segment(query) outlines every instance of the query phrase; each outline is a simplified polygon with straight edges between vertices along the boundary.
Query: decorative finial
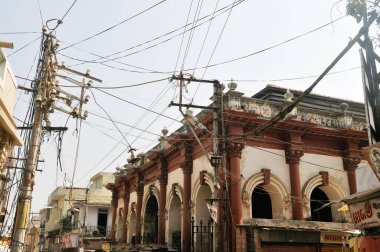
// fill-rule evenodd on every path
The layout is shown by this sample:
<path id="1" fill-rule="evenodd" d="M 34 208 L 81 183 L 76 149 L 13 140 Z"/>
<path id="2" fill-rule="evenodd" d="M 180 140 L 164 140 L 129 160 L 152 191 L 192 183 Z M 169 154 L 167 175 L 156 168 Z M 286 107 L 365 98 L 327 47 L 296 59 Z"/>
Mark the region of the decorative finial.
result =
<path id="1" fill-rule="evenodd" d="M 340 107 L 343 113 L 346 112 L 347 108 L 348 110 L 349 105 L 346 103 L 342 103 L 341 102 Z"/>
<path id="2" fill-rule="evenodd" d="M 228 85 L 229 90 L 233 91 L 236 90 L 237 86 L 237 83 L 232 80 L 234 79 L 231 79 L 231 81 Z"/>
<path id="3" fill-rule="evenodd" d="M 294 95 L 290 92 L 290 89 L 287 89 L 287 91 L 284 95 L 285 101 L 288 102 L 292 102 L 292 99 Z"/>
<path id="4" fill-rule="evenodd" d="M 165 126 L 163 130 L 162 128 L 162 131 L 161 131 L 163 135 L 163 136 L 167 136 L 168 132 L 168 130 Z"/>

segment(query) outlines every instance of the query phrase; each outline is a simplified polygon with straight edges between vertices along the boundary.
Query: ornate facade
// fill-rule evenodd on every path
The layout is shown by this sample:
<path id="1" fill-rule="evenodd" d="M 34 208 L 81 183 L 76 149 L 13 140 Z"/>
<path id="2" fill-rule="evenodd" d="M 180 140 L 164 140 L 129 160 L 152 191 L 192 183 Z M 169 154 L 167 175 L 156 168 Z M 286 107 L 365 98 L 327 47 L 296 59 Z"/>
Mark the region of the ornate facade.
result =
<path id="1" fill-rule="evenodd" d="M 132 157 L 128 164 L 117 170 L 115 183 L 107 185 L 113 194 L 113 213 L 112 240 L 124 243 L 155 243 L 179 248 L 183 251 L 200 250 L 201 246 L 204 251 L 216 250 L 243 251 L 292 251 L 299 248 L 303 251 L 315 251 L 319 248 L 341 249 L 341 244 L 332 244 L 319 240 L 323 232 L 342 232 L 352 228 L 349 218 L 339 211 L 340 205 L 334 203 L 343 197 L 356 192 L 356 179 L 355 172 L 361 161 L 361 147 L 367 145 L 367 135 L 363 104 L 316 95 L 308 95 L 284 120 L 273 125 L 260 136 L 244 134 L 267 122 L 300 93 L 269 85 L 252 97 L 244 97 L 243 93 L 236 91 L 236 83 L 230 83 L 228 92 L 223 95 L 223 121 L 219 123 L 220 129 L 225 128 L 225 136 L 220 135 L 220 148 L 224 163 L 217 168 L 216 187 L 214 183 L 214 170 L 209 161 L 212 150 L 212 113 L 204 111 L 197 117 L 209 130 L 195 129 L 202 148 L 186 125 L 170 135 L 164 130 L 159 144 L 147 153 Z M 213 223 L 209 213 L 210 205 L 217 205 L 217 224 Z M 206 232 L 199 232 L 200 225 Z"/>

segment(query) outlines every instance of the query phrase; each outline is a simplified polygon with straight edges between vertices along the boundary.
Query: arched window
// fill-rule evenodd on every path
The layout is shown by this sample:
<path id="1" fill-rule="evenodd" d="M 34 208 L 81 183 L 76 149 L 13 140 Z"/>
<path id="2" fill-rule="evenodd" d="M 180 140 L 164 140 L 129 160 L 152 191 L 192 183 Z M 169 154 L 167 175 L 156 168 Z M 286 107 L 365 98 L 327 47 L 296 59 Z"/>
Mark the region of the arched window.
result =
<path id="1" fill-rule="evenodd" d="M 146 203 L 146 208 L 144 222 L 145 220 L 144 227 L 144 232 L 143 243 L 146 244 L 155 243 L 157 242 L 158 226 L 158 204 L 155 196 L 151 195 L 148 200 L 147 205 Z"/>
<path id="2" fill-rule="evenodd" d="M 272 212 L 272 205 L 271 198 L 268 192 L 260 185 L 255 187 L 253 192 L 252 194 L 252 198 L 251 203 L 252 201 L 252 217 L 255 218 L 273 219 Z"/>
<path id="3" fill-rule="evenodd" d="M 316 187 L 317 188 L 314 188 L 311 194 L 310 200 L 311 214 L 312 221 L 332 222 L 332 215 L 331 206 L 328 206 L 321 209 L 321 207 L 327 203 L 331 202 L 325 192 L 323 192 L 320 188 Z"/>

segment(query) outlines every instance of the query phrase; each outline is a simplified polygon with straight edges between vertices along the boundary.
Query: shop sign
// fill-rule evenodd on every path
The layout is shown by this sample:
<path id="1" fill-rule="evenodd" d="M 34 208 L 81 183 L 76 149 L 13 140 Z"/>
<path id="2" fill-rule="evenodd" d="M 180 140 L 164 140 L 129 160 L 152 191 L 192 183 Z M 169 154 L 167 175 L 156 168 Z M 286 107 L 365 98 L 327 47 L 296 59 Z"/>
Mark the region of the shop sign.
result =
<path id="1" fill-rule="evenodd" d="M 78 234 L 64 234 L 62 237 L 62 248 L 65 249 L 70 248 L 74 248 L 78 247 Z"/>
<path id="2" fill-rule="evenodd" d="M 374 199 L 349 205 L 349 209 L 351 214 L 352 220 L 356 228 L 363 228 L 376 227 L 380 226 L 380 198 L 375 198 L 377 199 Z"/>
<path id="3" fill-rule="evenodd" d="M 347 243 L 349 239 L 350 239 L 352 235 L 346 233 L 338 232 L 321 232 L 320 242 L 323 243 L 339 243 L 337 244 L 343 243 Z"/>

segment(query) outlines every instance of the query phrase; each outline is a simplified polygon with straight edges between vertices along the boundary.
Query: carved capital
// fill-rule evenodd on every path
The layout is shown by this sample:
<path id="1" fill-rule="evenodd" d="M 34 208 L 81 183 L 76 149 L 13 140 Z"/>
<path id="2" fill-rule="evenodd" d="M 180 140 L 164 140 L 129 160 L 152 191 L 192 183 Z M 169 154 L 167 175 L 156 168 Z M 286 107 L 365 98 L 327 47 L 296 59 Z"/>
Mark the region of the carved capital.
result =
<path id="1" fill-rule="evenodd" d="M 135 189 L 137 196 L 142 196 L 144 192 L 144 182 L 140 180 L 137 182 L 136 189 L 136 191 Z"/>
<path id="2" fill-rule="evenodd" d="M 227 143 L 227 151 L 230 157 L 237 157 L 241 158 L 242 150 L 244 149 L 245 145 L 246 144 L 242 141 L 231 141 Z"/>
<path id="3" fill-rule="evenodd" d="M 304 151 L 300 149 L 296 149 L 290 148 L 285 151 L 286 159 L 286 160 L 288 164 L 291 162 L 299 162 L 301 157 L 304 155 Z"/>
<path id="4" fill-rule="evenodd" d="M 168 181 L 168 175 L 165 173 L 160 173 L 158 176 L 158 180 L 160 185 L 167 185 Z"/>
<path id="5" fill-rule="evenodd" d="M 344 168 L 346 171 L 351 171 L 355 170 L 358 166 L 358 165 L 361 161 L 362 160 L 358 157 L 353 157 L 348 156 L 348 157 L 343 158 L 343 162 Z"/>

